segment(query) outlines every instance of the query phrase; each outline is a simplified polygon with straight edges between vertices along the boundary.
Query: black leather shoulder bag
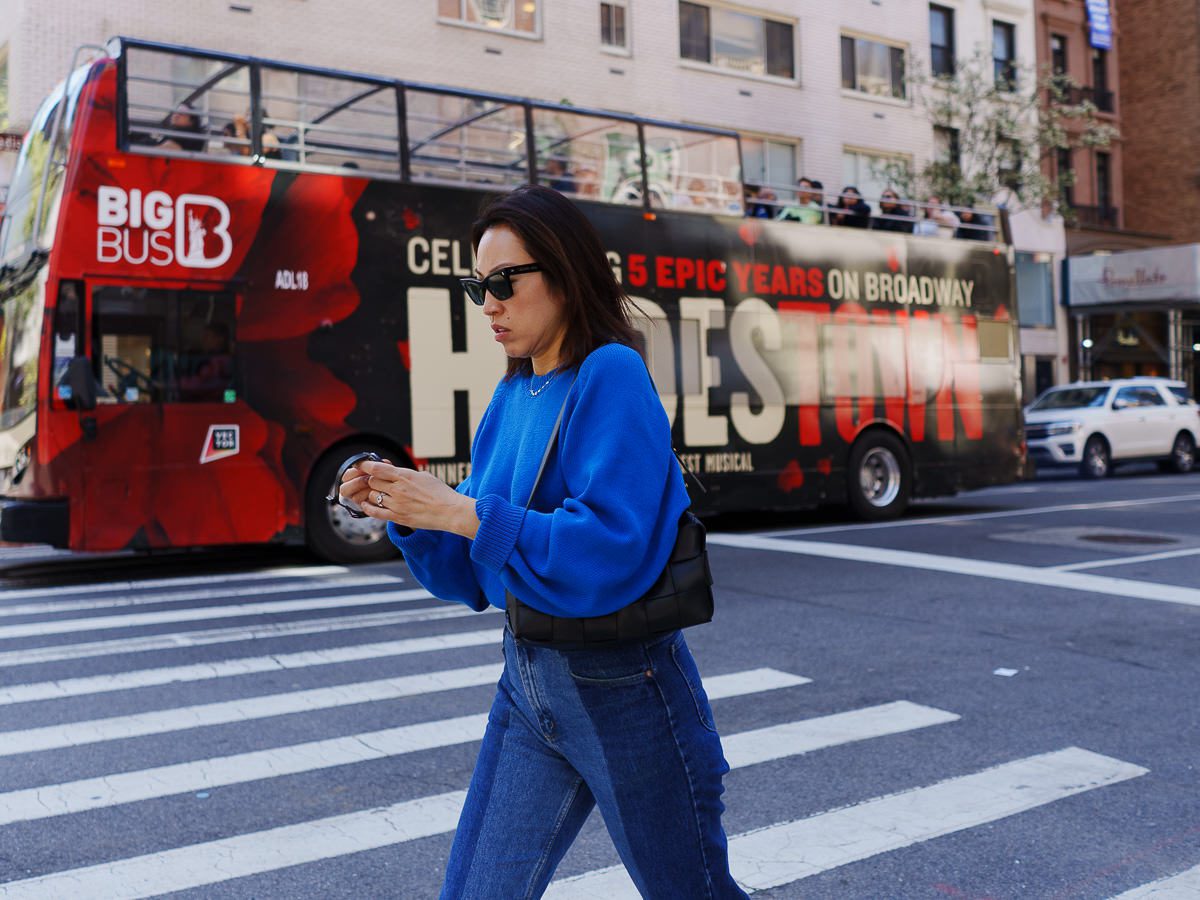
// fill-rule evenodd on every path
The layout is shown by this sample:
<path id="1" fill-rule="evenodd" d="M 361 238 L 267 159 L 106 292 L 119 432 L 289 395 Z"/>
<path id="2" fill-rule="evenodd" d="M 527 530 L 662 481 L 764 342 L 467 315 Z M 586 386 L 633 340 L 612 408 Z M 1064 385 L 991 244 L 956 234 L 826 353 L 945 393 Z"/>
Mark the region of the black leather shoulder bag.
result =
<path id="1" fill-rule="evenodd" d="M 641 597 L 611 614 L 589 617 L 563 617 L 546 614 L 523 603 L 510 592 L 506 592 L 506 616 L 509 627 L 517 639 L 530 643 L 561 648 L 588 648 L 649 639 L 674 630 L 710 622 L 714 612 L 712 581 L 706 550 L 706 531 L 700 520 L 688 510 L 681 516 L 676 539 L 671 555 L 663 571 L 652 587 Z M 526 505 L 528 511 L 558 435 L 566 404 L 565 398 L 545 450 Z"/>

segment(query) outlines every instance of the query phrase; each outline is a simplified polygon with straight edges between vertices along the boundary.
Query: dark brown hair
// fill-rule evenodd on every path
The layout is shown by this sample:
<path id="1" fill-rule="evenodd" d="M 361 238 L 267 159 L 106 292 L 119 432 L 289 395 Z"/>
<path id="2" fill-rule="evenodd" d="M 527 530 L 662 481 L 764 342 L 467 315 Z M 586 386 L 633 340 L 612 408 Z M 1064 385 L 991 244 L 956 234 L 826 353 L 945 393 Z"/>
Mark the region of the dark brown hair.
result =
<path id="1" fill-rule="evenodd" d="M 483 234 L 492 227 L 503 225 L 512 229 L 530 255 L 542 268 L 542 277 L 564 300 L 565 329 L 560 366 L 564 368 L 578 367 L 591 351 L 604 344 L 614 342 L 636 347 L 636 332 L 631 324 L 630 311 L 631 303 L 614 275 L 597 231 L 576 205 L 559 192 L 543 186 L 524 185 L 493 200 L 484 207 L 471 229 L 472 245 L 476 253 Z M 507 376 L 532 373 L 532 360 L 509 358 Z"/>

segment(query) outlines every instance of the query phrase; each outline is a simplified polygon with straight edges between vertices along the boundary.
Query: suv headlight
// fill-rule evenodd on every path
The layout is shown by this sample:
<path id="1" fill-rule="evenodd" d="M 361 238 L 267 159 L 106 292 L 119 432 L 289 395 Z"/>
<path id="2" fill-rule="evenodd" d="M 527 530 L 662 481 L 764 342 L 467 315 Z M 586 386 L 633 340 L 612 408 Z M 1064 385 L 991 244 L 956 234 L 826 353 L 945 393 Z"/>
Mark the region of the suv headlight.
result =
<path id="1" fill-rule="evenodd" d="M 1056 422 L 1045 425 L 1047 437 L 1051 437 L 1074 434 L 1082 430 L 1083 426 L 1082 422 Z"/>

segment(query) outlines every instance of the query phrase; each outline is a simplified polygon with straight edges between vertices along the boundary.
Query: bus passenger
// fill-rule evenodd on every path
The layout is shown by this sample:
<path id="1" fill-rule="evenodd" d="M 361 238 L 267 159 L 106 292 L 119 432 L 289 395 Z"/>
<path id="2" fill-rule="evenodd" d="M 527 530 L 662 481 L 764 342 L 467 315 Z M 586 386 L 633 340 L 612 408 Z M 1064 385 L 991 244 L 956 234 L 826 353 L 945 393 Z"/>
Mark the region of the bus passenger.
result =
<path id="1" fill-rule="evenodd" d="M 797 181 L 797 195 L 795 203 L 784 207 L 777 215 L 776 219 L 797 221 L 807 224 L 821 224 L 824 220 L 824 210 L 822 194 L 823 186 L 821 182 L 804 177 Z"/>
<path id="2" fill-rule="evenodd" d="M 170 133 L 159 143 L 159 148 L 191 152 L 204 152 L 207 146 L 205 131 L 197 113 L 185 104 L 172 112 L 168 118 L 166 126 Z M 199 137 L 186 137 L 179 132 L 200 135 Z"/>
<path id="3" fill-rule="evenodd" d="M 910 208 L 900 202 L 899 196 L 892 188 L 887 188 L 881 193 L 880 202 L 880 215 L 871 220 L 871 229 L 878 230 L 905 233 L 912 233 L 915 221 Z"/>
<path id="4" fill-rule="evenodd" d="M 233 361 L 229 346 L 229 331 L 227 326 L 219 322 L 211 322 L 206 325 L 202 334 L 199 351 L 191 361 L 190 371 L 179 378 L 181 400 L 195 402 L 220 402 L 224 399 L 225 391 L 232 387 Z"/>
<path id="5" fill-rule="evenodd" d="M 494 200 L 471 228 L 479 278 L 462 280 L 508 357 L 507 367 L 474 437 L 471 474 L 455 491 L 431 474 L 371 461 L 347 470 L 340 492 L 386 526 L 419 582 L 436 595 L 474 608 L 509 607 L 511 595 L 544 614 L 568 618 L 605 616 L 640 598 L 664 569 L 689 499 L 671 449 L 670 425 L 635 343 L 628 299 L 614 276 L 596 229 L 571 201 L 547 187 L 525 186 Z M 533 644 L 513 636 L 511 621 L 502 638 L 505 664 L 454 841 L 442 893 L 443 900 L 540 897 L 592 809 L 598 805 L 623 862 L 642 896 L 656 900 L 745 898 L 730 874 L 720 795 L 727 765 L 692 655 L 678 628 L 658 637 L 615 644 Z M 549 444 L 543 476 L 527 506 L 543 448 Z"/>
<path id="6" fill-rule="evenodd" d="M 853 186 L 845 186 L 831 210 L 831 225 L 866 229 L 870 226 L 871 208 L 862 198 L 857 188 Z"/>

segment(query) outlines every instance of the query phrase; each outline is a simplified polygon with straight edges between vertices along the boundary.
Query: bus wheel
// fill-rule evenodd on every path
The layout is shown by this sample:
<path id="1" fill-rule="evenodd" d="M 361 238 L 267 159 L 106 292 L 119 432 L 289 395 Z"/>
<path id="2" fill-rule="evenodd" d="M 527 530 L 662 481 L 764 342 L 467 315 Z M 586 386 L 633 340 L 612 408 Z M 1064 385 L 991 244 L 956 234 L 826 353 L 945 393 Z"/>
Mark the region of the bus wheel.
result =
<path id="1" fill-rule="evenodd" d="M 341 505 L 329 503 L 326 498 L 343 461 L 358 452 L 372 451 L 387 459 L 395 459 L 395 451 L 372 443 L 359 446 L 349 445 L 325 455 L 316 466 L 310 479 L 306 494 L 306 543 L 313 553 L 330 562 L 354 564 L 386 561 L 397 556 L 399 552 L 386 533 L 386 522 L 370 518 L 353 518 Z"/>
<path id="2" fill-rule="evenodd" d="M 901 515 L 907 507 L 911 494 L 911 468 L 907 451 L 899 439 L 886 431 L 872 431 L 862 436 L 851 449 L 847 471 L 847 487 L 850 506 L 859 518 L 870 520 L 890 519 Z"/>

